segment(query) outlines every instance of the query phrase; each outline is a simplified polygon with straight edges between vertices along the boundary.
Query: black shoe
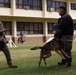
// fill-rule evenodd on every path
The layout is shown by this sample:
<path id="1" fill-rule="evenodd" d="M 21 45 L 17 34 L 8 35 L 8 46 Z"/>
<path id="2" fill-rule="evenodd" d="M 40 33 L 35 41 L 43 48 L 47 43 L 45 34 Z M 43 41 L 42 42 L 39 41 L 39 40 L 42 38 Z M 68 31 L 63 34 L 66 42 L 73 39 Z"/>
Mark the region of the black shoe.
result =
<path id="1" fill-rule="evenodd" d="M 66 59 L 66 63 L 67 63 L 66 67 L 71 67 L 71 65 L 72 59 L 70 57 Z"/>
<path id="2" fill-rule="evenodd" d="M 65 65 L 66 64 L 66 60 L 64 59 L 63 58 L 61 62 L 58 62 L 58 65 Z"/>
<path id="3" fill-rule="evenodd" d="M 71 57 L 67 57 L 66 60 L 67 63 L 72 62 L 72 58 Z"/>
<path id="4" fill-rule="evenodd" d="M 67 63 L 58 62 L 58 65 L 65 65 Z"/>

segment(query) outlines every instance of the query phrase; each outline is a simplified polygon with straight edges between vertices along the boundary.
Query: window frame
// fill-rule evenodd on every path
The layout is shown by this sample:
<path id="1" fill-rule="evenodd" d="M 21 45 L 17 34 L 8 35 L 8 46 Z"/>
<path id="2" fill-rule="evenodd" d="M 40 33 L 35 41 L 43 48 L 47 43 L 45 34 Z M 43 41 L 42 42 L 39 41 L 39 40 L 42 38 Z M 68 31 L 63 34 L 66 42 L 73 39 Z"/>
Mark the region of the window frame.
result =
<path id="1" fill-rule="evenodd" d="M 48 29 L 48 34 L 53 34 L 54 31 L 53 27 L 54 23 L 47 22 L 49 23 L 47 23 Z M 50 25 L 52 28 L 50 30 Z"/>
<path id="2" fill-rule="evenodd" d="M 76 10 L 76 3 L 72 3 L 70 4 L 71 6 L 71 10 Z"/>
<path id="3" fill-rule="evenodd" d="M 19 33 L 23 31 L 24 33 L 24 31 L 27 32 L 25 35 L 27 34 L 28 35 L 32 34 L 30 35 L 35 34 L 43 34 L 43 23 L 41 22 L 18 22 L 16 23 L 17 25 L 17 32 L 19 32 Z M 23 28 L 24 26 L 25 30 L 22 29 L 21 31 L 19 28 L 20 23 L 23 23 Z M 37 23 L 38 28 L 36 29 L 35 30 L 35 26 Z M 39 27 L 40 25 L 42 29 L 39 29 Z M 26 30 L 26 26 L 27 24 L 27 28 Z M 32 24 L 32 28 L 31 30 L 31 26 Z M 19 35 L 18 33 L 17 35 Z"/>
<path id="4" fill-rule="evenodd" d="M 58 1 L 57 1 L 47 0 L 47 11 L 52 11 L 48 9 L 53 8 L 54 8 L 54 12 L 58 11 L 58 9 L 61 5 L 60 6 L 61 2 L 63 4 L 64 2 L 65 7 L 67 7 L 66 2 Z M 48 5 L 48 1 L 52 4 L 49 6 Z M 59 4 L 59 6 L 58 7 L 55 5 Z"/>
<path id="5" fill-rule="evenodd" d="M 11 8 L 11 1 L 9 0 L 8 1 L 7 3 L 6 0 L 3 1 L 4 2 L 0 2 L 0 7 L 1 7 Z M 2 4 L 2 5 L 1 6 L 1 4 Z M 1 1 L 2 1 L 2 0 L 1 0 Z"/>
<path id="6" fill-rule="evenodd" d="M 74 29 L 76 32 L 76 23 L 74 23 Z"/>
<path id="7" fill-rule="evenodd" d="M 30 1 L 30 0 L 27 0 L 26 0 L 27 4 L 26 2 L 25 4 L 25 0 L 22 0 L 22 3 L 24 4 L 19 4 L 19 0 L 16 0 L 16 8 L 19 9 L 26 9 L 26 5 L 27 7 L 28 5 L 29 9 L 34 10 L 42 10 L 42 0 L 36 0 L 35 1 L 37 1 L 37 6 L 35 5 L 34 4 L 34 0 L 31 0 L 31 1 L 32 1 L 30 5 Z M 38 3 L 39 1 L 40 3 L 41 4 Z M 19 6 L 20 6 L 20 7 L 19 8 Z"/>
<path id="8" fill-rule="evenodd" d="M 6 35 L 12 35 L 12 22 L 8 21 L 2 21 L 3 27 L 6 28 L 5 36 Z M 8 25 L 7 27 L 8 23 L 10 27 L 9 28 L 8 30 Z M 8 33 L 9 31 L 9 34 Z"/>

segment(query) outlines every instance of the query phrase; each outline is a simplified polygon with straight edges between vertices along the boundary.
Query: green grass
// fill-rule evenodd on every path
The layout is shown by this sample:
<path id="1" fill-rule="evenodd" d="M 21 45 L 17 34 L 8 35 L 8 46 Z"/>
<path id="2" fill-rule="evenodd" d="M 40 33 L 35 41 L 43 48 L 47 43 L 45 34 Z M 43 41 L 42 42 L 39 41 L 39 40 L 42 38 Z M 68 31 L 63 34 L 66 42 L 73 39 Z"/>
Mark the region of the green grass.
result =
<path id="1" fill-rule="evenodd" d="M 57 62 L 61 60 L 61 57 L 57 54 L 54 52 L 52 52 L 52 57 L 47 59 L 47 64 L 45 67 L 43 60 L 41 66 L 42 67 L 38 67 L 38 64 L 40 52 L 39 50 L 35 51 L 31 51 L 30 48 L 38 45 L 42 45 L 45 43 L 26 43 L 28 44 L 24 44 L 16 45 L 18 46 L 14 48 L 10 48 L 11 56 L 14 64 L 18 65 L 18 68 L 16 69 L 12 69 L 8 68 L 7 63 L 6 65 L 6 60 L 3 53 L 1 51 L 0 54 L 0 75 L 76 75 L 76 43 L 73 44 L 73 48 L 72 52 L 73 60 L 72 67 L 70 68 L 65 68 L 65 66 L 59 66 L 58 67 Z"/>

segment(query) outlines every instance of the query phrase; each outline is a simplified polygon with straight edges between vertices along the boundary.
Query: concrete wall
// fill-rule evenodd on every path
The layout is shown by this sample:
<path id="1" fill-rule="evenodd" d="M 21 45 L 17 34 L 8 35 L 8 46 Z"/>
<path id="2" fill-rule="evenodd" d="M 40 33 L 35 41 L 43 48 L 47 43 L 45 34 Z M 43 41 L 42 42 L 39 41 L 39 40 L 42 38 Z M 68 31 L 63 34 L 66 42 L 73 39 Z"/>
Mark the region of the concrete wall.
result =
<path id="1" fill-rule="evenodd" d="M 9 36 L 13 37 L 13 39 L 15 42 L 16 44 L 18 39 L 17 32 L 16 23 L 17 21 L 22 22 L 42 22 L 44 27 L 43 30 L 43 34 L 41 35 L 35 35 L 37 34 L 33 35 L 27 35 L 25 36 L 26 40 L 25 38 L 26 42 L 43 42 L 47 40 L 48 38 L 54 36 L 52 34 L 48 34 L 47 31 L 47 27 L 46 29 L 47 25 L 47 22 L 53 22 L 51 23 L 56 22 L 57 22 L 58 18 L 60 17 L 58 13 L 59 12 L 51 12 L 47 11 L 47 5 L 46 0 L 42 0 L 42 9 L 44 10 L 30 10 L 20 9 L 16 9 L 16 5 L 15 0 L 11 0 L 11 8 L 6 8 L 0 7 L 0 20 L 3 21 L 11 21 L 12 23 L 12 33 L 14 34 L 10 35 L 7 35 L 7 39 Z M 55 0 L 58 1 L 62 1 L 67 2 L 67 6 L 68 12 L 72 17 L 73 18 L 75 23 L 76 23 L 76 17 L 75 13 L 76 15 L 76 10 L 70 10 L 70 3 L 72 2 L 76 2 L 76 0 Z"/>

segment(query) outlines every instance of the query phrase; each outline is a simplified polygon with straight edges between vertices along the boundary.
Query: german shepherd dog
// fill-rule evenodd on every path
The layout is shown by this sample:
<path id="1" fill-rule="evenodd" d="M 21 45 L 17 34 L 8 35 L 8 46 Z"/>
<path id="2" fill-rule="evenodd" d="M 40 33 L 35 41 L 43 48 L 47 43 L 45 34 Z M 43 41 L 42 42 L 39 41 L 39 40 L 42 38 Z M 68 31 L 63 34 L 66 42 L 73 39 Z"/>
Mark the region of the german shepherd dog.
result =
<path id="1" fill-rule="evenodd" d="M 40 53 L 40 57 L 39 66 L 40 68 L 41 61 L 43 58 L 45 65 L 47 64 L 45 59 L 50 57 L 52 55 L 51 52 L 52 51 L 54 51 L 60 55 L 62 59 L 66 59 L 65 58 L 63 55 L 63 54 L 68 58 L 70 58 L 62 49 L 58 39 L 55 38 L 53 39 L 45 44 L 46 45 L 41 46 L 37 46 L 30 49 L 33 50 L 41 49 Z"/>

